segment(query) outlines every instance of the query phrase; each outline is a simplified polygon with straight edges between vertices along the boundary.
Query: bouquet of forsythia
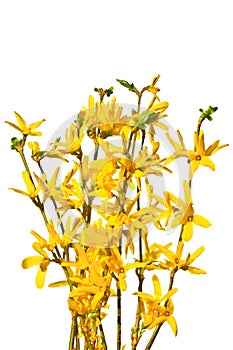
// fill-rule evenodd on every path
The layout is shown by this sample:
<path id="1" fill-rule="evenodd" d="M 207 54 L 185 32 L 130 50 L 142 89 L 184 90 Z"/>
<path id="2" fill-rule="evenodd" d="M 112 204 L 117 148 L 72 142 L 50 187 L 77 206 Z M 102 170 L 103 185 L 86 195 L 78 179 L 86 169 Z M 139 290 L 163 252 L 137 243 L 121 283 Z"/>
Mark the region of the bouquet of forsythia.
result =
<path id="1" fill-rule="evenodd" d="M 37 130 L 44 120 L 27 125 L 24 119 L 15 111 L 17 123 L 5 122 L 21 133 L 21 138 L 13 137 L 11 147 L 21 157 L 24 168 L 22 175 L 27 191 L 11 188 L 16 192 L 28 197 L 38 209 L 45 223 L 44 232 L 30 231 L 35 239 L 33 246 L 35 253 L 23 260 L 22 267 L 26 269 L 33 266 L 38 266 L 36 277 L 36 287 L 43 288 L 47 270 L 54 264 L 58 264 L 62 272 L 61 280 L 49 284 L 50 287 L 67 287 L 68 307 L 71 313 L 71 328 L 68 349 L 73 350 L 87 349 L 91 350 L 113 348 L 113 344 L 107 344 L 105 326 L 109 305 L 116 304 L 116 316 L 115 320 L 116 332 L 115 342 L 117 350 L 127 348 L 122 343 L 122 321 L 124 317 L 122 302 L 131 278 L 135 289 L 131 297 L 134 303 L 135 316 L 129 336 L 132 350 L 140 346 L 142 337 L 147 334 L 145 349 L 150 350 L 163 324 L 167 322 L 176 336 L 177 324 L 174 315 L 173 295 L 178 292 L 174 285 L 175 276 L 180 270 L 195 274 L 205 274 L 204 270 L 193 266 L 194 261 L 205 251 L 203 245 L 190 254 L 187 243 L 192 239 L 195 224 L 207 228 L 211 225 L 207 219 L 195 213 L 191 193 L 192 178 L 199 167 L 204 165 L 214 171 L 215 166 L 211 159 L 212 155 L 225 146 L 216 141 L 208 147 L 205 146 L 202 124 L 206 119 L 210 121 L 217 107 L 210 107 L 206 110 L 201 110 L 194 136 L 194 145 L 192 150 L 187 150 L 180 131 L 174 131 L 164 118 L 168 103 L 159 101 L 157 83 L 159 76 L 155 76 L 151 84 L 140 89 L 124 80 L 116 80 L 123 86 L 136 95 L 138 104 L 133 108 L 117 104 L 116 99 L 111 97 L 113 89 L 94 88 L 99 101 L 95 102 L 91 95 L 88 101 L 88 108 L 84 107 L 69 123 L 62 134 L 55 138 L 45 150 L 41 150 L 38 141 L 28 141 L 29 137 L 37 137 L 43 134 Z M 152 99 L 147 108 L 140 107 L 143 94 L 152 94 Z M 161 286 L 160 274 L 168 274 L 167 286 L 163 294 Z M 174 242 L 162 244 L 158 238 L 168 239 L 168 233 L 173 233 Z M 169 183 L 175 185 L 174 191 L 169 187 Z M 32 164 L 27 161 L 30 155 Z M 178 171 L 178 185 L 176 181 Z M 149 280 L 145 286 L 145 280 Z"/>

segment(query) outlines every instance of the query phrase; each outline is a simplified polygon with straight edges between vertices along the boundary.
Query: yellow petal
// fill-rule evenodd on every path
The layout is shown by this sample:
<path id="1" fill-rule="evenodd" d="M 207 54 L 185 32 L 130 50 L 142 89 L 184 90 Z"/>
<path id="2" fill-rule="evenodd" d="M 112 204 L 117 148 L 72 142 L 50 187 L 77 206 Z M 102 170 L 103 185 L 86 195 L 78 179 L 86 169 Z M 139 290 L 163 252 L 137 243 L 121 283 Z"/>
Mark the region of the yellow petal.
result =
<path id="1" fill-rule="evenodd" d="M 30 231 L 30 232 L 38 241 L 41 245 L 46 245 L 47 243 L 47 242 L 43 237 L 33 230 Z"/>
<path id="2" fill-rule="evenodd" d="M 185 182 L 184 180 L 183 185 L 185 197 L 185 203 L 190 203 L 192 202 L 191 189 L 189 184 L 186 180 Z"/>
<path id="3" fill-rule="evenodd" d="M 166 321 L 167 321 L 171 328 L 175 336 L 177 336 L 178 331 L 177 326 L 177 324 L 175 318 L 173 316 L 169 316 Z"/>
<path id="4" fill-rule="evenodd" d="M 29 128 L 27 129 L 34 130 L 40 126 L 45 120 L 46 119 L 43 119 L 39 121 L 31 124 L 27 127 Z"/>
<path id="5" fill-rule="evenodd" d="M 27 193 L 18 189 L 13 188 L 9 188 L 10 190 L 14 190 L 13 191 L 28 197 L 30 197 L 30 194 Z"/>
<path id="6" fill-rule="evenodd" d="M 221 140 L 218 140 L 216 141 L 208 147 L 209 148 L 205 151 L 205 155 L 208 156 L 212 155 L 213 151 L 217 148 L 220 141 Z"/>
<path id="7" fill-rule="evenodd" d="M 199 134 L 199 136 L 196 131 L 197 136 L 196 141 L 196 150 L 198 154 L 202 156 L 203 154 L 204 156 L 205 148 L 204 137 L 204 133 L 202 129 Z"/>
<path id="8" fill-rule="evenodd" d="M 154 294 L 156 299 L 158 300 L 160 299 L 162 295 L 162 291 L 159 279 L 156 275 L 153 275 L 152 279 L 154 288 Z"/>
<path id="9" fill-rule="evenodd" d="M 22 261 L 22 268 L 26 269 L 40 264 L 43 259 L 41 256 L 30 256 L 26 258 Z"/>
<path id="10" fill-rule="evenodd" d="M 42 271 L 39 267 L 36 277 L 36 284 L 37 288 L 41 289 L 42 288 L 43 288 L 45 281 L 46 271 Z"/>
<path id="11" fill-rule="evenodd" d="M 165 316 L 160 316 L 156 318 L 148 327 L 148 329 L 151 329 L 160 324 L 164 323 L 167 319 L 169 317 Z"/>
<path id="12" fill-rule="evenodd" d="M 21 129 L 16 125 L 15 124 L 8 121 L 6 121 L 4 122 L 8 124 L 17 130 L 21 132 Z"/>
<path id="13" fill-rule="evenodd" d="M 68 282 L 66 281 L 57 281 L 59 282 L 55 282 L 48 285 L 48 286 L 52 288 L 66 286 L 68 285 Z"/>
<path id="14" fill-rule="evenodd" d="M 47 252 L 44 251 L 41 247 L 40 243 L 38 242 L 34 242 L 32 245 L 33 249 L 43 256 L 45 259 L 49 259 L 49 257 L 47 253 Z"/>
<path id="15" fill-rule="evenodd" d="M 94 106 L 94 98 L 91 94 L 88 99 L 88 108 L 93 108 Z"/>
<path id="16" fill-rule="evenodd" d="M 214 154 L 219 150 L 225 147 L 229 146 L 229 144 L 224 144 L 222 145 L 221 145 L 215 148 L 216 149 L 212 152 L 212 156 Z"/>
<path id="17" fill-rule="evenodd" d="M 181 259 L 184 245 L 185 244 L 181 241 L 180 240 L 177 247 L 176 256 L 179 260 Z"/>
<path id="18" fill-rule="evenodd" d="M 178 288 L 174 288 L 168 292 L 161 298 L 161 302 L 164 301 L 168 300 L 169 298 L 175 294 L 178 290 Z"/>
<path id="19" fill-rule="evenodd" d="M 188 271 L 193 274 L 206 274 L 206 271 L 195 267 L 189 266 L 188 267 Z"/>
<path id="20" fill-rule="evenodd" d="M 211 170 L 215 170 L 215 164 L 206 156 L 202 156 L 200 162 L 200 163 L 202 166 L 206 166 L 210 168 Z"/>
<path id="21" fill-rule="evenodd" d="M 126 272 L 131 269 L 140 268 L 145 268 L 147 264 L 148 263 L 143 262 L 139 263 L 141 262 L 137 262 L 135 263 L 126 263 L 124 267 L 125 272 Z"/>
<path id="22" fill-rule="evenodd" d="M 59 234 L 55 231 L 54 226 L 52 222 L 52 221 L 51 219 L 49 223 L 48 221 L 47 228 L 49 232 L 49 244 L 53 245 L 60 244 L 61 244 L 61 240 Z"/>
<path id="23" fill-rule="evenodd" d="M 194 215 L 193 220 L 194 224 L 201 226 L 205 228 L 209 228 L 211 225 L 211 224 L 207 219 L 200 215 Z"/>
<path id="24" fill-rule="evenodd" d="M 98 306 L 98 305 L 101 300 L 104 296 L 104 291 L 100 291 L 102 292 L 97 293 L 94 297 L 91 303 L 91 308 L 93 312 L 96 308 L 101 308 L 99 307 Z"/>
<path id="25" fill-rule="evenodd" d="M 188 261 L 190 265 L 195 259 L 196 259 L 204 252 L 205 248 L 206 247 L 202 246 L 198 248 L 194 253 L 190 255 L 189 261 Z"/>
<path id="26" fill-rule="evenodd" d="M 119 279 L 119 287 L 121 291 L 126 291 L 127 287 L 126 279 L 124 278 L 126 278 L 126 274 L 125 273 L 121 273 L 121 275 L 120 273 L 118 277 Z"/>
<path id="27" fill-rule="evenodd" d="M 162 113 L 169 107 L 169 103 L 165 101 L 163 102 L 161 102 L 152 106 L 151 108 L 150 106 L 150 110 L 154 111 L 158 111 L 159 109 L 160 113 Z"/>
<path id="28" fill-rule="evenodd" d="M 195 172 L 198 168 L 200 164 L 200 162 L 195 160 L 191 160 L 190 165 L 190 173 L 191 171 L 190 177 L 192 177 Z"/>
<path id="29" fill-rule="evenodd" d="M 33 184 L 29 174 L 27 171 L 23 171 L 22 174 L 27 190 L 29 194 L 33 193 L 35 190 L 35 186 Z"/>
<path id="30" fill-rule="evenodd" d="M 190 220 L 190 222 L 188 222 L 183 226 L 182 239 L 187 242 L 188 241 L 190 241 L 193 235 L 193 224 Z"/>
<path id="31" fill-rule="evenodd" d="M 155 301 L 153 296 L 147 293 L 141 292 L 137 292 L 133 293 L 133 295 L 137 295 L 143 299 L 144 300 L 152 301 L 153 302 Z"/>
<path id="32" fill-rule="evenodd" d="M 21 131 L 25 129 L 26 129 L 26 123 L 24 119 L 15 111 L 14 112 L 15 116 L 17 120 L 19 128 L 21 129 Z"/>

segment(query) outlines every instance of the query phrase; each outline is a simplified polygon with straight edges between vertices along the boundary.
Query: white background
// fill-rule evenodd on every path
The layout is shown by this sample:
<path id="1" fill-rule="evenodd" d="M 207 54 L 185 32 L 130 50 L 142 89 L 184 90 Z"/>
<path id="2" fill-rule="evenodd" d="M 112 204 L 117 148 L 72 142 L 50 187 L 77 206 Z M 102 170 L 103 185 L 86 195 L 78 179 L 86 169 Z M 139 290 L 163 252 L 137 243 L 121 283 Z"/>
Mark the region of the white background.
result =
<path id="1" fill-rule="evenodd" d="M 30 232 L 32 228 L 39 231 L 42 224 L 36 211 L 26 199 L 8 190 L 9 187 L 22 187 L 21 177 L 22 165 L 16 154 L 9 150 L 10 138 L 16 134 L 3 120 L 14 120 L 13 110 L 18 111 L 27 121 L 32 122 L 45 118 L 47 123 L 43 127 L 45 144 L 56 127 L 76 113 L 85 102 L 95 86 L 109 87 L 113 84 L 119 102 L 135 103 L 134 96 L 115 83 L 116 78 L 132 81 L 139 87 L 149 84 L 153 75 L 160 74 L 161 99 L 171 102 L 168 112 L 170 124 L 182 131 L 188 147 L 192 147 L 192 135 L 200 109 L 213 105 L 220 107 L 212 123 L 208 123 L 207 144 L 218 139 L 231 143 L 232 127 L 232 61 L 232 34 L 233 30 L 231 0 L 174 1 L 133 1 L 129 0 L 121 1 L 63 1 L 57 0 L 25 1 L 1 0 L 0 5 L 0 141 L 1 163 L 0 179 L 1 207 L 1 238 L 0 260 L 1 266 L 0 313 L 1 325 L 0 348 L 6 350 L 20 349 L 29 350 L 49 349 L 64 350 L 67 346 L 70 319 L 66 306 L 66 290 L 36 289 L 34 284 L 35 270 L 23 271 L 20 266 L 21 260 L 32 253 Z M 232 250 L 232 173 L 232 146 L 217 153 L 214 159 L 217 170 L 213 173 L 208 169 L 201 169 L 195 183 L 195 209 L 213 223 L 209 230 L 198 230 L 189 249 L 195 249 L 204 243 L 206 251 L 196 264 L 208 271 L 207 275 L 200 277 L 182 273 L 177 279 L 176 284 L 180 289 L 175 299 L 175 311 L 180 333 L 176 339 L 168 327 L 163 327 L 154 348 L 161 350 L 219 348 L 232 349 L 232 264 L 231 260 Z M 112 342 L 108 349 L 115 349 L 112 330 L 110 337 Z M 129 301 L 125 307 L 126 313 L 131 314 Z"/>

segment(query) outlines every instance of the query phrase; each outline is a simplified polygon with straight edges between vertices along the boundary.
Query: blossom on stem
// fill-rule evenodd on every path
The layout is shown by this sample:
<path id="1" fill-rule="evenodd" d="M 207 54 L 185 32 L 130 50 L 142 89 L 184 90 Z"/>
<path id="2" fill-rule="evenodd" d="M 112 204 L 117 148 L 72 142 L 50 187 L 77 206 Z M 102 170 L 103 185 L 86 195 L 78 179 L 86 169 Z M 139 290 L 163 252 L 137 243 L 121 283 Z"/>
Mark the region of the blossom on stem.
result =
<path id="1" fill-rule="evenodd" d="M 29 171 L 23 171 L 22 173 L 23 179 L 25 183 L 27 190 L 27 192 L 25 192 L 21 190 L 13 188 L 9 188 L 14 191 L 30 198 L 33 200 L 37 197 L 39 192 L 40 192 L 40 186 L 36 186 L 38 187 L 36 189 L 28 172 Z"/>
<path id="2" fill-rule="evenodd" d="M 206 149 L 205 145 L 204 136 L 204 131 L 200 129 L 199 134 L 196 130 L 194 133 L 194 149 L 187 151 L 184 144 L 183 139 L 179 131 L 177 131 L 179 142 L 172 139 L 168 132 L 167 134 L 167 138 L 174 148 L 175 152 L 165 160 L 164 165 L 165 166 L 175 159 L 181 157 L 187 157 L 190 163 L 190 179 L 192 178 L 197 169 L 201 166 L 209 167 L 211 170 L 215 170 L 215 166 L 213 162 L 210 158 L 210 156 L 214 155 L 218 150 L 229 145 L 227 144 L 219 145 L 220 140 L 218 140 L 213 143 Z"/>
<path id="3" fill-rule="evenodd" d="M 175 215 L 175 216 L 171 224 L 171 227 L 176 228 L 179 224 L 183 225 L 182 228 L 182 239 L 186 241 L 190 241 L 193 235 L 193 226 L 194 224 L 206 228 L 210 228 L 211 224 L 206 218 L 200 215 L 194 213 L 190 187 L 186 180 L 183 185 L 184 187 L 185 200 L 180 199 L 179 202 L 179 208 Z"/>
<path id="4" fill-rule="evenodd" d="M 142 292 L 137 292 L 133 295 L 138 295 L 142 300 L 145 306 L 144 312 L 142 312 L 143 322 L 143 328 L 152 329 L 157 326 L 164 323 L 164 322 L 168 322 L 174 334 L 177 335 L 177 326 L 175 318 L 173 315 L 174 309 L 173 303 L 171 297 L 177 292 L 177 288 L 172 289 L 167 292 L 163 297 L 162 295 L 162 291 L 159 279 L 155 274 L 152 278 L 154 289 L 154 295 Z"/>
<path id="5" fill-rule="evenodd" d="M 30 256 L 26 258 L 22 261 L 22 267 L 25 269 L 38 265 L 40 265 L 39 266 L 36 277 L 36 284 L 37 288 L 43 288 L 45 282 L 45 278 L 47 270 L 47 268 L 50 263 L 50 259 L 48 254 L 45 249 L 49 246 L 46 240 L 37 233 L 36 232 L 32 230 L 31 233 L 34 237 L 36 237 L 37 241 L 32 244 L 33 248 L 36 252 L 40 254 L 38 257 L 38 255 L 34 256 Z"/>
<path id="6" fill-rule="evenodd" d="M 203 270 L 192 266 L 190 266 L 193 262 L 195 260 L 203 253 L 205 249 L 204 246 L 199 247 L 195 252 L 191 254 L 189 253 L 185 259 L 182 259 L 182 255 L 184 246 L 184 242 L 180 241 L 177 246 L 176 252 L 171 251 L 168 246 L 164 246 L 157 244 L 156 245 L 160 252 L 166 256 L 165 262 L 160 261 L 157 267 L 163 269 L 167 269 L 171 271 L 171 276 L 174 276 L 174 273 L 179 270 L 188 271 L 193 274 L 204 274 L 207 272 Z"/>
<path id="7" fill-rule="evenodd" d="M 211 159 L 209 157 L 216 153 L 218 150 L 224 147 L 229 146 L 227 144 L 219 145 L 220 140 L 217 140 L 206 149 L 205 147 L 204 136 L 204 131 L 200 130 L 199 134 L 197 131 L 194 134 L 194 150 L 189 151 L 190 164 L 191 170 L 191 178 L 195 172 L 199 167 L 200 165 L 203 166 L 209 167 L 211 170 L 215 170 L 215 166 Z"/>
<path id="8" fill-rule="evenodd" d="M 41 136 L 43 132 L 35 131 L 45 120 L 46 119 L 43 119 L 40 121 L 30 124 L 27 127 L 25 120 L 16 112 L 14 112 L 15 116 L 17 120 L 18 125 L 8 121 L 4 121 L 8 124 L 14 128 L 19 131 L 25 136 L 29 135 L 32 136 Z"/>

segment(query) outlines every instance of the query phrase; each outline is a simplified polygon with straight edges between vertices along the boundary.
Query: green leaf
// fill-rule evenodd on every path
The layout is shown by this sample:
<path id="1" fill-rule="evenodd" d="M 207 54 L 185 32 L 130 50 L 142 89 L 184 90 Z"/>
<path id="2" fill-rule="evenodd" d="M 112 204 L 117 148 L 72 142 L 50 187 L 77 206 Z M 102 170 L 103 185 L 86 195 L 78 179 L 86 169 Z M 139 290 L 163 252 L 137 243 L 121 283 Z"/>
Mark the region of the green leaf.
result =
<path id="1" fill-rule="evenodd" d="M 129 91 L 133 92 L 137 94 L 139 93 L 138 89 L 137 89 L 132 82 L 131 84 L 125 80 L 116 79 L 117 81 L 118 82 L 123 86 L 129 89 Z"/>
<path id="2" fill-rule="evenodd" d="M 134 126 L 137 128 L 141 128 L 139 129 L 145 130 L 145 124 L 149 124 L 155 120 L 156 120 L 156 119 L 158 115 L 158 114 L 154 112 L 149 114 L 147 111 L 145 112 L 143 112 L 140 117 L 136 125 Z"/>

